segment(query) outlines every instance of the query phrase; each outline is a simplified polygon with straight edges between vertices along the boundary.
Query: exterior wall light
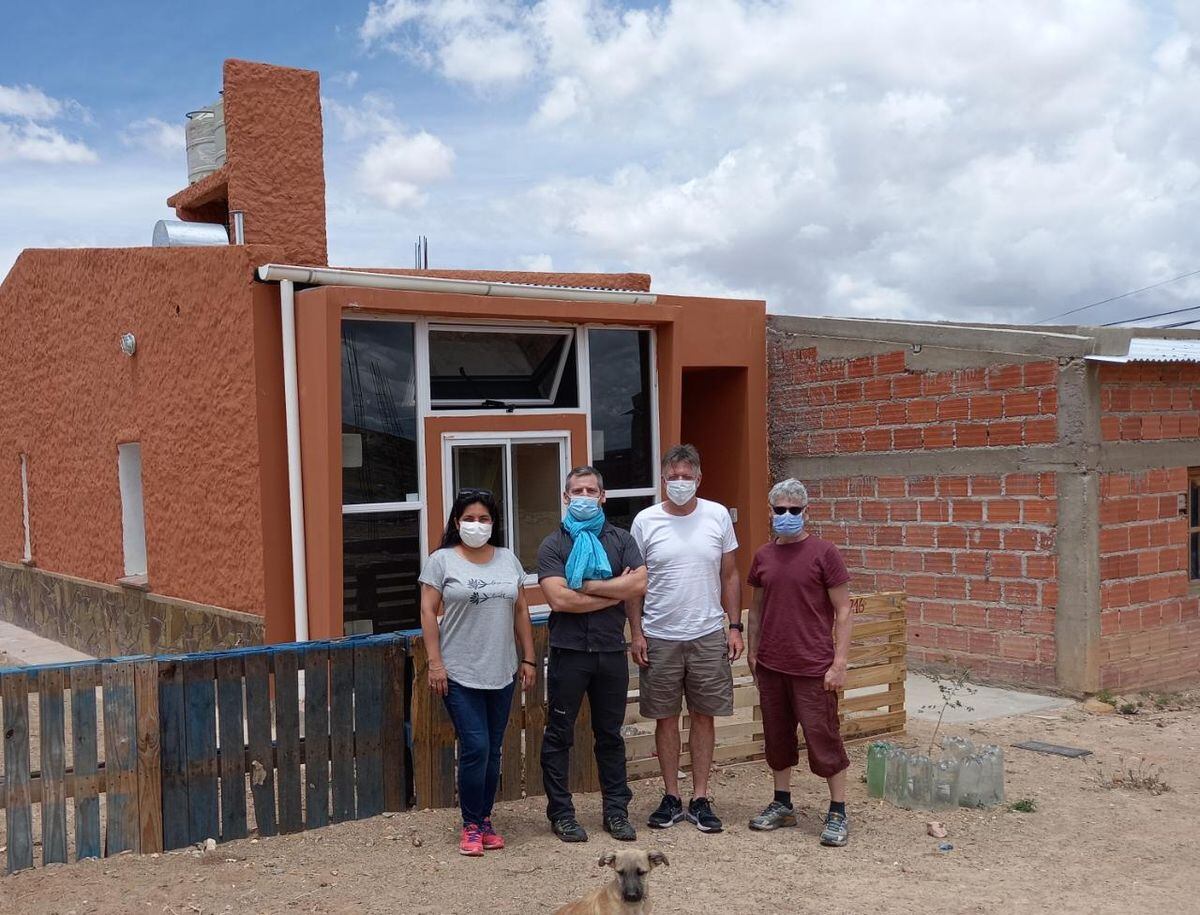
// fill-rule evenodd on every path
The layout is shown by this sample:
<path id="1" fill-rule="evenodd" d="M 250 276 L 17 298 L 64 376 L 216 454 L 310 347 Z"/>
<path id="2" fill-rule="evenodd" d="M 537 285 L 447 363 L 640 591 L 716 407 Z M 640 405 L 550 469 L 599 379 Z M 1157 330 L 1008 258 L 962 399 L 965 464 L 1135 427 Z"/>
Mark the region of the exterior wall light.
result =
<path id="1" fill-rule="evenodd" d="M 125 333 L 120 339 L 120 348 L 122 353 L 128 357 L 134 357 L 137 347 L 135 335 L 131 333 Z"/>

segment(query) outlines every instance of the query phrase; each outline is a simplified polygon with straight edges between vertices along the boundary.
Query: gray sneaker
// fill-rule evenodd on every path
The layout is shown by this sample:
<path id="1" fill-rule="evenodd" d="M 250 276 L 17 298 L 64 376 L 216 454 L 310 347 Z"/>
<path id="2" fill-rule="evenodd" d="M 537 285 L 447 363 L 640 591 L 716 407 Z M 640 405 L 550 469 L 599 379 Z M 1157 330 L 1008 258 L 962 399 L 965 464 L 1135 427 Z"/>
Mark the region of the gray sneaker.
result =
<path id="1" fill-rule="evenodd" d="M 828 812 L 820 838 L 820 842 L 822 846 L 841 847 L 848 843 L 848 819 L 845 815 L 834 812 Z"/>
<path id="2" fill-rule="evenodd" d="M 757 831 L 769 831 L 784 827 L 794 827 L 797 823 L 793 807 L 773 799 L 760 814 L 749 821 L 749 829 Z"/>

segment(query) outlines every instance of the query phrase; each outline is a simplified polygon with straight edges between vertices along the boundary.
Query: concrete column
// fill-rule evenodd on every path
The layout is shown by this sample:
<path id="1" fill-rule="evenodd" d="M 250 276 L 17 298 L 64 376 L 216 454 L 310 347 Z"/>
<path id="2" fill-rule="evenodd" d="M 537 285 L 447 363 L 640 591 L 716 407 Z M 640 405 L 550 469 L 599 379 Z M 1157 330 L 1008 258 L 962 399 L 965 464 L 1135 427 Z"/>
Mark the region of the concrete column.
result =
<path id="1" fill-rule="evenodd" d="M 1058 394 L 1058 420 L 1059 446 L 1066 461 L 1056 473 L 1058 511 L 1056 537 L 1058 596 L 1055 625 L 1056 647 L 1056 672 L 1059 688 L 1072 693 L 1094 692 L 1100 688 L 1100 572 L 1099 523 L 1100 475 L 1097 468 L 1100 448 L 1099 397 L 1098 369 L 1081 359 L 1069 362 L 1059 373 Z"/>

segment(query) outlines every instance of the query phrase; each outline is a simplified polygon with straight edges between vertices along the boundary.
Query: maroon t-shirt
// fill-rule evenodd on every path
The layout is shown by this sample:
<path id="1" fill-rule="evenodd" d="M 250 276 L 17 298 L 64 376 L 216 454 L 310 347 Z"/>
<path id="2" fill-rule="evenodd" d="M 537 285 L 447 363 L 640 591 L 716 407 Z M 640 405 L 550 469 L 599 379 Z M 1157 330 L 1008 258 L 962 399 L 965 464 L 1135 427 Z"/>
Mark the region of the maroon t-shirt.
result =
<path id="1" fill-rule="evenodd" d="M 835 611 L 827 590 L 847 583 L 851 577 L 835 544 L 810 535 L 802 540 L 788 543 L 769 543 L 761 547 L 754 556 L 748 577 L 749 586 L 763 589 L 757 644 L 757 662 L 775 671 L 796 676 L 821 677 L 833 663 L 835 649 L 833 635 Z"/>

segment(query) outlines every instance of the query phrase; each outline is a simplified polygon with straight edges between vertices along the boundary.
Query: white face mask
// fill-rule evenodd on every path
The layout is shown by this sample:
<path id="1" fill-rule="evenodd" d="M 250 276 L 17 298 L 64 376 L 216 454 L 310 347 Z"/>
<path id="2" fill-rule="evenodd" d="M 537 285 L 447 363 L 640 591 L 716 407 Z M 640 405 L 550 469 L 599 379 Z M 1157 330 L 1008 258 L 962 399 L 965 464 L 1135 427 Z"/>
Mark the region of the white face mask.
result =
<path id="1" fill-rule="evenodd" d="M 459 524 L 459 532 L 461 539 L 465 545 L 471 548 L 479 548 L 487 544 L 491 537 L 494 524 L 488 522 L 464 521 Z"/>
<path id="2" fill-rule="evenodd" d="M 686 504 L 695 496 L 698 486 L 697 482 L 693 480 L 674 480 L 666 482 L 666 490 L 668 498 L 675 504 L 681 507 Z"/>

